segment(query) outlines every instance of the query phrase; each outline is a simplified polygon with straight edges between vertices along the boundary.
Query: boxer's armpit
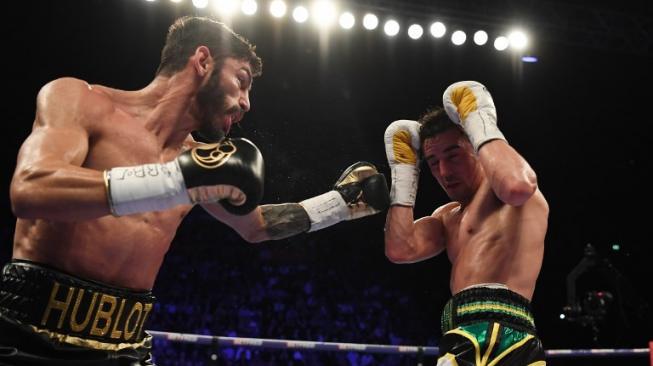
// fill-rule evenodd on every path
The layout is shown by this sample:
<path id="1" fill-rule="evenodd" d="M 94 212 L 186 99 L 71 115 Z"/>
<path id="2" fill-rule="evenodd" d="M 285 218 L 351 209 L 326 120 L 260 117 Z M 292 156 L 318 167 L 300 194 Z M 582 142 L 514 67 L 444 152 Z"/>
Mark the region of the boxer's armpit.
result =
<path id="1" fill-rule="evenodd" d="M 264 223 L 265 230 L 270 239 L 283 239 L 307 231 L 310 227 L 310 220 L 308 215 L 302 206 L 297 203 L 285 203 L 287 204 L 269 205 L 265 205 L 261 206 L 261 211 Z"/>

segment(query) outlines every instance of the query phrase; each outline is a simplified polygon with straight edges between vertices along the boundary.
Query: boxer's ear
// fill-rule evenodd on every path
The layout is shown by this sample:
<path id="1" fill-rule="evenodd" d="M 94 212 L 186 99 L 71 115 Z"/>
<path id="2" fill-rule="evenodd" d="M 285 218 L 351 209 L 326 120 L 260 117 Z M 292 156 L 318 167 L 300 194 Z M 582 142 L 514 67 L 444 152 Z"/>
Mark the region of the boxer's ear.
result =
<path id="1" fill-rule="evenodd" d="M 210 69 L 214 64 L 209 48 L 205 46 L 198 46 L 195 51 L 193 55 L 191 56 L 190 61 L 197 73 L 200 77 L 204 77 L 209 73 Z"/>

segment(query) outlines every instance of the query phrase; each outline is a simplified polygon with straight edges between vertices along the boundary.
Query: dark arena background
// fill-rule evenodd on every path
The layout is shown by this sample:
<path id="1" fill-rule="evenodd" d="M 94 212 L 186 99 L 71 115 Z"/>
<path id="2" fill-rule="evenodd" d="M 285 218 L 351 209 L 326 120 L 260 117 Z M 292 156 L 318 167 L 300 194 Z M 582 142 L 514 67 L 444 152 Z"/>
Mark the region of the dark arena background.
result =
<path id="1" fill-rule="evenodd" d="M 266 173 L 264 203 L 296 202 L 329 190 L 344 168 L 361 159 L 374 163 L 389 178 L 383 143 L 385 126 L 396 119 L 416 119 L 429 107 L 441 104 L 442 91 L 455 80 L 478 80 L 487 86 L 494 98 L 502 131 L 538 174 L 539 186 L 551 206 L 543 266 L 532 302 L 536 323 L 545 349 L 647 349 L 653 336 L 651 172 L 653 137 L 652 52 L 653 20 L 650 1 L 637 4 L 621 1 L 601 5 L 590 1 L 343 0 L 337 4 L 357 16 L 352 30 L 335 25 L 327 30 L 291 19 L 292 2 L 286 15 L 278 19 L 270 16 L 268 0 L 260 1 L 257 14 L 222 17 L 211 0 L 204 10 L 186 0 L 177 3 L 167 0 L 63 0 L 38 2 L 10 1 L 3 4 L 3 48 L 2 147 L 0 263 L 10 261 L 15 221 L 9 199 L 9 186 L 19 147 L 31 130 L 37 93 L 42 85 L 58 77 L 69 76 L 129 91 L 142 88 L 153 78 L 168 25 L 183 14 L 213 15 L 253 42 L 264 62 L 263 76 L 255 80 L 251 96 L 252 110 L 232 134 L 252 140 L 264 153 Z M 197 207 L 183 222 L 165 260 L 153 291 L 160 301 L 152 314 L 150 330 L 222 336 L 437 347 L 440 311 L 449 297 L 448 280 L 450 267 L 445 254 L 416 264 L 394 265 L 384 256 L 384 213 L 284 240 L 250 244 Z M 200 345 L 157 338 L 154 345 L 155 362 L 165 365 L 436 365 L 434 355 L 345 352 Z M 649 365 L 649 352 L 626 356 L 549 358 L 548 365 Z M 424 166 L 414 214 L 420 218 L 448 200 Z M 526 50 L 496 50 L 491 43 L 514 27 L 521 27 L 530 38 Z M 364 29 L 359 18 L 366 12 L 379 14 L 380 24 L 376 30 Z M 436 19 L 448 25 L 446 35 L 438 40 L 430 35 L 428 25 Z M 402 28 L 394 38 L 383 33 L 383 22 L 393 16 Z M 474 29 L 486 29 L 491 41 L 479 47 L 471 40 Z M 405 33 L 410 23 L 422 23 L 425 35 L 415 41 Z M 457 28 L 468 33 L 465 44 L 455 47 L 449 36 Z M 524 62 L 522 56 L 535 56 L 538 62 Z"/>

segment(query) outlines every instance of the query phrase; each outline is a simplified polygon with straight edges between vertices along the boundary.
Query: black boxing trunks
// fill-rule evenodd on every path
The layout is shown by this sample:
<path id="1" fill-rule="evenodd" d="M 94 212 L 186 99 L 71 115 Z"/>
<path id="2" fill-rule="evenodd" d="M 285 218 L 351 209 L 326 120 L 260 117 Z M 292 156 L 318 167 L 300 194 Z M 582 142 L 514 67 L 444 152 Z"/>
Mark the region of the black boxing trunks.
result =
<path id="1" fill-rule="evenodd" d="M 155 299 L 151 292 L 136 292 L 103 284 L 69 275 L 47 266 L 24 260 L 13 260 L 3 268 L 0 283 L 0 365 L 151 365 L 151 336 L 144 331 L 147 318 L 152 309 Z"/>
<path id="2" fill-rule="evenodd" d="M 453 296 L 445 306 L 441 319 L 442 335 L 439 346 L 439 356 L 437 366 L 478 366 L 482 365 L 493 366 L 545 366 L 543 347 L 537 335 L 533 316 L 530 310 L 530 304 L 527 299 L 503 286 L 482 285 L 466 289 Z"/>

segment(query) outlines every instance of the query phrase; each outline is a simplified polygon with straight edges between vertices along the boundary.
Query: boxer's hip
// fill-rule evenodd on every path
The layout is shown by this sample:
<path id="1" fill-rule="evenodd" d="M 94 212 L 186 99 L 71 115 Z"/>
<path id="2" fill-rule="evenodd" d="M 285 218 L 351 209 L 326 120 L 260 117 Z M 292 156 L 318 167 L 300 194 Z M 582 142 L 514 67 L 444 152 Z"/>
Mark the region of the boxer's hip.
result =
<path id="1" fill-rule="evenodd" d="M 155 299 L 151 292 L 137 292 L 108 285 L 70 275 L 44 265 L 24 260 L 13 260 L 3 268 L 0 280 L 0 316 L 7 327 L 11 326 L 26 332 L 31 332 L 54 343 L 71 345 L 93 350 L 114 351 L 148 348 L 152 338 L 144 330 L 147 319 L 153 307 Z"/>
<path id="2" fill-rule="evenodd" d="M 535 322 L 530 307 L 530 302 L 522 296 L 508 289 L 495 286 L 477 286 L 462 290 L 451 298 L 445 306 L 441 319 L 441 329 L 443 334 L 462 325 L 482 321 L 497 321 L 532 334 L 536 334 Z"/>

